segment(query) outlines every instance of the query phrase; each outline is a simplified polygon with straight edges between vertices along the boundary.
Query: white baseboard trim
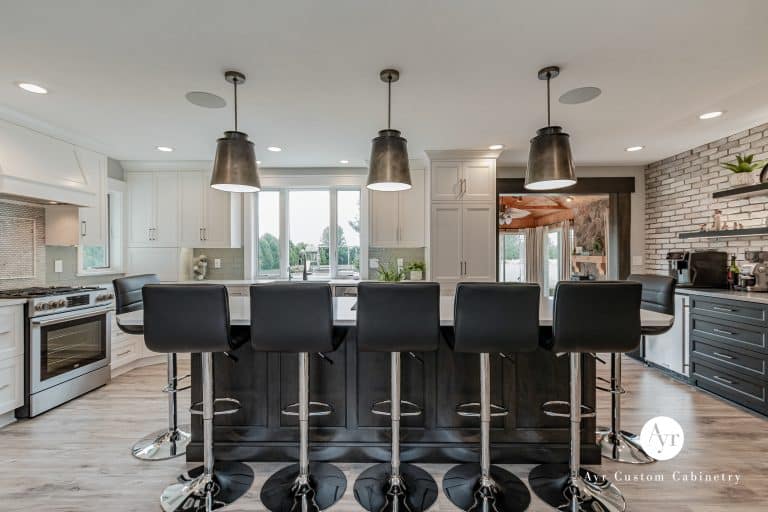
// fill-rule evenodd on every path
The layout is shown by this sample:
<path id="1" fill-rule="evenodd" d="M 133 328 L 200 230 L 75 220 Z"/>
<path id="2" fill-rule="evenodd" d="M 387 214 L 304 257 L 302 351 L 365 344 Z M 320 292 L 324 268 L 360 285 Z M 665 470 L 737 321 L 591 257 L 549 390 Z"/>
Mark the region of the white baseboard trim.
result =
<path id="1" fill-rule="evenodd" d="M 4 414 L 0 415 L 0 428 L 6 427 L 6 426 L 15 422 L 16 420 L 14 411 L 11 411 Z"/>

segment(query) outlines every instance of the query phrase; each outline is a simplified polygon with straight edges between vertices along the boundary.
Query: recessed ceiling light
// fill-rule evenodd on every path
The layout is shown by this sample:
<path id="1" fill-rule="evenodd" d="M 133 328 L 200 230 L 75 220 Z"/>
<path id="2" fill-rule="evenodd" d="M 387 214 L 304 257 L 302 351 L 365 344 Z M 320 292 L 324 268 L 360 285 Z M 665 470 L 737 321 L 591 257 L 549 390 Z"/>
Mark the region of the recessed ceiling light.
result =
<path id="1" fill-rule="evenodd" d="M 171 152 L 175 150 L 171 147 L 165 146 L 158 146 L 157 145 L 156 150 L 163 152 Z"/>
<path id="2" fill-rule="evenodd" d="M 271 146 L 267 147 L 267 150 L 273 152 L 281 152 L 282 150 L 282 148 L 274 146 Z"/>
<path id="3" fill-rule="evenodd" d="M 185 96 L 188 101 L 193 104 L 205 108 L 222 108 L 226 105 L 226 101 L 220 96 L 210 93 L 202 91 L 189 91 Z"/>
<path id="4" fill-rule="evenodd" d="M 574 199 L 574 197 L 572 196 L 567 196 L 565 200 L 567 202 L 572 202 Z"/>
<path id="5" fill-rule="evenodd" d="M 47 94 L 49 90 L 37 84 L 25 82 L 18 82 L 17 86 L 26 91 L 31 93 L 40 94 Z"/>
<path id="6" fill-rule="evenodd" d="M 596 87 L 581 87 L 568 91 L 559 97 L 559 102 L 563 104 L 579 104 L 591 101 L 598 97 L 602 91 Z"/>
<path id="7" fill-rule="evenodd" d="M 699 119 L 704 120 L 713 119 L 722 116 L 723 112 L 724 111 L 712 111 L 714 112 L 709 112 L 699 115 Z"/>
<path id="8" fill-rule="evenodd" d="M 348 164 L 349 162 L 349 160 L 347 160 L 343 159 L 345 160 L 340 160 L 339 163 L 342 164 Z"/>
<path id="9" fill-rule="evenodd" d="M 637 145 L 639 146 L 632 146 L 625 148 L 625 151 L 630 152 L 635 152 L 644 149 L 644 146 Z"/>
<path id="10" fill-rule="evenodd" d="M 493 144 L 488 147 L 489 150 L 500 150 L 504 148 L 504 145 L 502 144 Z"/>

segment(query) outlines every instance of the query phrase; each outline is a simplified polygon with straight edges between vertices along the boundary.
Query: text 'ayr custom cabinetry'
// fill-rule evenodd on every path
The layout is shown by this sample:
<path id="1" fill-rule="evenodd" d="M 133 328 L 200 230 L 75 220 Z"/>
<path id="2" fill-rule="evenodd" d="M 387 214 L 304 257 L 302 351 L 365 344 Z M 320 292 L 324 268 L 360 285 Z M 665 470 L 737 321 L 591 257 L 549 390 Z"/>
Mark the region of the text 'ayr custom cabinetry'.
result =
<path id="1" fill-rule="evenodd" d="M 691 382 L 697 386 L 762 414 L 768 414 L 768 304 L 734 300 L 706 296 L 692 295 L 690 310 L 691 368 Z"/>

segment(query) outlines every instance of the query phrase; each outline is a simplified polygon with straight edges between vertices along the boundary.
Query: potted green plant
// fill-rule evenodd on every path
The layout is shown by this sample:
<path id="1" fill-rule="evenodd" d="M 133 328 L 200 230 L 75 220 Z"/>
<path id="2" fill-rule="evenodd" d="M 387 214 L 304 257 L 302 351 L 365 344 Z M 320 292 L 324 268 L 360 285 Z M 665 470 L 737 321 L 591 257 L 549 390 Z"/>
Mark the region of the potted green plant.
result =
<path id="1" fill-rule="evenodd" d="M 426 267 L 424 261 L 417 261 L 409 263 L 404 270 L 409 273 L 409 279 L 413 281 L 418 281 L 423 280 Z"/>
<path id="2" fill-rule="evenodd" d="M 390 262 L 385 265 L 380 263 L 378 270 L 380 280 L 387 282 L 398 282 L 403 280 L 405 276 L 405 272 L 398 268 L 396 264 Z"/>
<path id="3" fill-rule="evenodd" d="M 736 163 L 723 163 L 722 167 L 729 170 L 733 173 L 731 182 L 736 185 L 750 185 L 755 183 L 755 178 L 752 172 L 762 167 L 764 162 L 758 161 L 757 162 L 753 161 L 755 156 L 753 153 L 749 155 L 736 155 Z"/>

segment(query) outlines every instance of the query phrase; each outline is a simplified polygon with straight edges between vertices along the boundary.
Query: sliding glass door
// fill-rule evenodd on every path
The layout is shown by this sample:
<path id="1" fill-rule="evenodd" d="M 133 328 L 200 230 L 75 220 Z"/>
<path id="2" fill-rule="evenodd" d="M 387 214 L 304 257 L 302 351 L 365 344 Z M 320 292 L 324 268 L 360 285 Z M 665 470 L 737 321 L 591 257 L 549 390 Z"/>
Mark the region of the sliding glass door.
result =
<path id="1" fill-rule="evenodd" d="M 499 282 L 525 282 L 525 236 L 522 231 L 517 232 L 500 232 L 499 237 Z"/>

